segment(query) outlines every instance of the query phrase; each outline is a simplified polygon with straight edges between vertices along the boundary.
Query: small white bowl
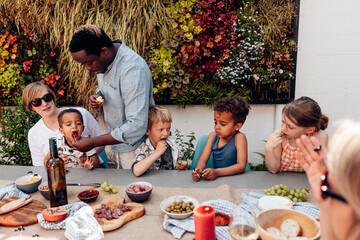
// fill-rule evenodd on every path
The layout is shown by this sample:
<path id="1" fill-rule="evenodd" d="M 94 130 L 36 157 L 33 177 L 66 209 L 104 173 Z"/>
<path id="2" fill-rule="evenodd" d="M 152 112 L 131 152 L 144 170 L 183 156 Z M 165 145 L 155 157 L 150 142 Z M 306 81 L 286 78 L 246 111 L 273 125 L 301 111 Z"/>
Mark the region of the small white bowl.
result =
<path id="1" fill-rule="evenodd" d="M 36 174 L 31 174 L 24 176 L 20 177 L 15 180 L 15 184 L 17 188 L 26 193 L 32 193 L 38 190 L 38 186 L 40 185 L 42 181 L 42 177 L 40 175 Z M 31 177 L 35 177 L 40 178 L 36 181 L 31 183 L 21 184 L 21 182 L 30 182 L 31 178 Z"/>
<path id="2" fill-rule="evenodd" d="M 260 211 L 268 210 L 273 209 L 292 209 L 293 207 L 293 203 L 290 199 L 286 197 L 276 196 L 263 196 L 258 202 L 258 207 Z"/>
<path id="3" fill-rule="evenodd" d="M 174 202 L 174 201 L 177 202 L 181 200 L 182 200 L 186 203 L 191 201 L 193 203 L 194 207 L 196 207 L 200 205 L 198 201 L 195 199 L 191 197 L 187 196 L 173 196 L 163 200 L 160 204 L 160 207 L 162 211 L 170 217 L 176 219 L 184 219 L 192 215 L 193 211 L 187 212 L 189 213 L 178 214 L 166 212 L 166 207 Z"/>

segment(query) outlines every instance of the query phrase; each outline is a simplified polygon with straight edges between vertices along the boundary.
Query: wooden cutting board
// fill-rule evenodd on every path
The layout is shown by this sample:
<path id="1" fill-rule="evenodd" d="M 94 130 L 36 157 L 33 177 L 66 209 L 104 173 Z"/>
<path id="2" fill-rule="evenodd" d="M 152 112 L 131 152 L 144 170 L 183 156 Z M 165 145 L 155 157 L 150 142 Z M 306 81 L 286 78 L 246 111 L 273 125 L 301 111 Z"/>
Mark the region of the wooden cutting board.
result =
<path id="1" fill-rule="evenodd" d="M 0 225 L 11 227 L 25 226 L 37 223 L 38 222 L 37 218 L 37 214 L 42 212 L 47 207 L 43 203 L 37 200 L 33 200 L 32 202 L 20 208 L 8 213 L 0 215 Z M 0 207 L 11 201 L 18 199 L 18 197 L 12 197 L 0 200 Z"/>
<path id="2" fill-rule="evenodd" d="M 113 196 L 106 198 L 101 202 L 112 208 L 114 208 L 121 204 L 122 204 L 133 207 L 131 211 L 126 212 L 117 219 L 108 220 L 105 218 L 100 218 L 96 217 L 95 212 L 96 209 L 101 207 L 101 204 L 96 205 L 92 206 L 93 212 L 94 210 L 94 215 L 96 219 L 100 225 L 103 231 L 111 231 L 118 228 L 122 226 L 128 222 L 137 218 L 139 218 L 144 215 L 145 211 L 144 206 L 141 204 L 133 202 L 128 203 L 124 204 L 124 198 L 117 196 Z"/>

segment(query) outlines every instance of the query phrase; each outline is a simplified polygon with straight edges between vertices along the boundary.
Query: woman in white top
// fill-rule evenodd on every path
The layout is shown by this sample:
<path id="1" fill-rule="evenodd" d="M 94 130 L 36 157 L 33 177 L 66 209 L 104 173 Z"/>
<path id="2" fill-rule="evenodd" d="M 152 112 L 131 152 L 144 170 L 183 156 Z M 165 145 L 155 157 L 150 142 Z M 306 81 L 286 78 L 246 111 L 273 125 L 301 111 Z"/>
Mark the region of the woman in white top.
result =
<path id="1" fill-rule="evenodd" d="M 33 82 L 26 86 L 22 95 L 22 103 L 29 111 L 38 113 L 42 118 L 29 130 L 28 139 L 32 160 L 33 166 L 44 166 L 44 164 L 48 159 L 47 155 L 49 151 L 49 138 L 54 137 L 60 138 L 63 135 L 59 132 L 58 115 L 63 109 L 55 106 L 55 102 L 56 98 L 54 93 L 48 86 L 41 82 Z M 98 124 L 92 115 L 84 108 L 75 108 L 80 111 L 83 117 L 85 129 L 82 134 L 82 137 L 95 137 L 103 134 Z M 96 150 L 98 154 L 102 152 L 105 147 L 98 147 Z M 61 158 L 65 161 L 67 160 L 67 156 L 63 154 L 59 154 Z"/>

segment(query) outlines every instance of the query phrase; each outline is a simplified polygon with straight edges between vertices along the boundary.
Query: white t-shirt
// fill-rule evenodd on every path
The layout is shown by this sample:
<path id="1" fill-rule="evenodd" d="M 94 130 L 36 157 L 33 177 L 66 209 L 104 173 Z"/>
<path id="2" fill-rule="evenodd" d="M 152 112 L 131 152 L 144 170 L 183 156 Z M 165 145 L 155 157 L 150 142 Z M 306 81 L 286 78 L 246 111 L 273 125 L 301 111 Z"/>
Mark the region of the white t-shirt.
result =
<path id="1" fill-rule="evenodd" d="M 28 136 L 28 141 L 32 159 L 33 166 L 44 166 L 44 159 L 49 151 L 49 138 L 54 137 L 59 138 L 63 137 L 62 136 L 58 129 L 56 130 L 49 129 L 44 123 L 41 118 L 29 131 Z M 81 136 L 86 137 L 95 137 L 103 134 L 98 124 L 94 118 L 86 109 L 77 107 L 72 108 L 79 110 L 83 117 L 84 124 L 85 128 Z"/>

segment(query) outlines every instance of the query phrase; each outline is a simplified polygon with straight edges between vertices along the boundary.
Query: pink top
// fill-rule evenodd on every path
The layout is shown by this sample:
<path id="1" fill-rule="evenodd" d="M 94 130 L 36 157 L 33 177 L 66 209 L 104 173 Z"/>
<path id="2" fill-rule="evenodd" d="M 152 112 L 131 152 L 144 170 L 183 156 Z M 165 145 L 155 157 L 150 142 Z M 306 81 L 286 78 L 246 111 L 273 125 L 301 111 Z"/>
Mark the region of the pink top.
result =
<path id="1" fill-rule="evenodd" d="M 295 152 L 300 150 L 298 149 L 300 148 L 290 146 L 289 142 L 287 141 L 282 151 L 281 158 L 281 163 L 279 171 L 287 171 L 300 172 L 304 172 L 304 170 L 301 165 L 299 160 L 295 158 Z"/>

